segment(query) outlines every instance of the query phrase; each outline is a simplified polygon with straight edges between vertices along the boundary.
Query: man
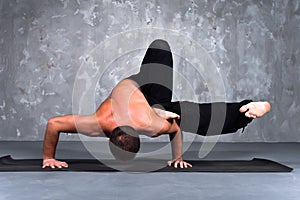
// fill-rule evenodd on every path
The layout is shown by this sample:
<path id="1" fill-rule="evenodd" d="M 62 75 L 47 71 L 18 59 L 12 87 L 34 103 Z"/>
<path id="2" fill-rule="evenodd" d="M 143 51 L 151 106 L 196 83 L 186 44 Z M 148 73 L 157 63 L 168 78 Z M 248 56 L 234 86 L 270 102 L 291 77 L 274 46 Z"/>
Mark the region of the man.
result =
<path id="1" fill-rule="evenodd" d="M 155 40 L 149 47 L 143 60 L 141 68 L 139 73 L 119 82 L 108 97 L 98 108 L 94 114 L 85 116 L 81 115 L 71 115 L 55 117 L 50 119 L 47 125 L 44 142 L 43 168 L 48 167 L 55 168 L 68 167 L 67 163 L 56 160 L 55 157 L 56 146 L 58 142 L 60 132 L 76 133 L 78 132 L 91 136 L 99 136 L 108 137 L 110 141 L 109 145 L 112 152 L 116 159 L 123 160 L 128 160 L 133 159 L 140 146 L 140 141 L 138 135 L 143 134 L 151 137 L 155 137 L 165 134 L 169 134 L 171 142 L 173 160 L 168 162 L 168 165 L 180 166 L 182 168 L 192 167 L 190 164 L 182 160 L 182 136 L 181 131 L 194 132 L 201 135 L 222 134 L 234 132 L 241 128 L 243 128 L 255 118 L 262 116 L 270 110 L 270 104 L 267 102 L 254 102 L 247 100 L 237 103 L 215 103 L 199 104 L 191 102 L 171 102 L 172 94 L 173 72 L 173 62 L 171 50 L 167 42 L 162 40 Z"/>

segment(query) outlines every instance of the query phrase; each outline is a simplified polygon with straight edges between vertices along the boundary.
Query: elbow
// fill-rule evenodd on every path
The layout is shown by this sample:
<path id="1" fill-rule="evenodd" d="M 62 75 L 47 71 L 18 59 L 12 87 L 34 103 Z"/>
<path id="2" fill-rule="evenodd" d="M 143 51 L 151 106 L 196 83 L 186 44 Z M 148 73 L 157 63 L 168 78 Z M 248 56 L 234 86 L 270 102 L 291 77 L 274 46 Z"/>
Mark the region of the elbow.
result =
<path id="1" fill-rule="evenodd" d="M 136 119 L 135 122 L 136 126 L 141 128 L 143 129 L 147 129 L 151 127 L 151 120 L 149 118 L 145 117 L 140 117 Z"/>
<path id="2" fill-rule="evenodd" d="M 151 137 L 157 137 L 163 134 L 165 134 L 169 132 L 170 126 L 169 122 L 165 120 L 163 121 L 165 122 L 157 122 L 155 123 L 150 119 L 146 117 L 140 117 L 139 119 L 135 121 L 135 124 L 138 130 L 142 132 L 143 132 L 147 133 L 145 134 Z"/>
<path id="3" fill-rule="evenodd" d="M 166 122 L 164 123 L 156 129 L 152 135 L 152 137 L 157 137 L 164 134 L 169 134 L 170 132 L 170 125 L 168 121 L 164 121 Z"/>
<path id="4" fill-rule="evenodd" d="M 47 127 L 48 131 L 49 129 L 52 130 L 56 130 L 58 127 L 58 123 L 59 123 L 57 119 L 54 117 L 55 118 L 51 118 L 48 120 Z"/>
<path id="5" fill-rule="evenodd" d="M 49 126 L 53 126 L 56 122 L 55 118 L 50 118 L 48 121 L 47 125 Z"/>

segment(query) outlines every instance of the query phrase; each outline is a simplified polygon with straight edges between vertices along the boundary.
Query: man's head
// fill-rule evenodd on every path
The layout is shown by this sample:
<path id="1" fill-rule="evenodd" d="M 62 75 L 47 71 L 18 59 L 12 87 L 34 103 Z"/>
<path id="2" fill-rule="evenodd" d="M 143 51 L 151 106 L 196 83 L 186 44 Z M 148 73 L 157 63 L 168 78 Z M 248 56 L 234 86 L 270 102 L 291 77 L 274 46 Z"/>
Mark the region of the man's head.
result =
<path id="1" fill-rule="evenodd" d="M 140 148 L 140 140 L 138 134 L 132 127 L 128 126 L 120 126 L 116 128 L 115 128 L 112 132 L 109 139 L 109 146 L 112 153 L 117 160 L 126 161 L 133 160 L 135 157 Z"/>

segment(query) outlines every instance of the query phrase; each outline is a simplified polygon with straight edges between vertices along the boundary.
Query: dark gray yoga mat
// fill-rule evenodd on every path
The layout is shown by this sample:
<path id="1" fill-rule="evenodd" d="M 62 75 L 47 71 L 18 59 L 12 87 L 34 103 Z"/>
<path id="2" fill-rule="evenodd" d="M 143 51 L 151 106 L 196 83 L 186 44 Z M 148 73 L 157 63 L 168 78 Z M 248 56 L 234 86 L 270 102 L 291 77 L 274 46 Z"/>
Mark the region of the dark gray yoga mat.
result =
<path id="1" fill-rule="evenodd" d="M 265 159 L 255 158 L 251 160 L 194 160 L 186 161 L 193 165 L 193 168 L 176 169 L 172 167 L 162 167 L 154 172 L 291 172 L 293 169 L 289 167 L 273 161 Z M 41 172 L 44 171 L 78 171 L 101 172 L 117 172 L 118 170 L 107 166 L 97 160 L 77 159 L 66 159 L 65 161 L 69 164 L 69 168 L 57 169 L 42 169 L 41 167 L 42 159 L 14 159 L 10 156 L 5 156 L 0 158 L 0 172 L 14 172 L 37 171 Z M 155 160 L 136 160 L 131 163 L 123 164 L 125 163 L 119 163 L 115 161 L 107 161 L 103 162 L 112 164 L 110 166 L 125 166 L 129 166 L 123 171 L 143 171 L 143 166 L 147 166 L 163 162 L 165 163 L 167 161 Z M 132 169 L 130 165 L 135 166 L 134 169 L 142 169 L 140 170 L 129 170 Z M 141 167 L 135 167 L 139 165 Z M 119 167 L 115 168 L 120 169 Z"/>

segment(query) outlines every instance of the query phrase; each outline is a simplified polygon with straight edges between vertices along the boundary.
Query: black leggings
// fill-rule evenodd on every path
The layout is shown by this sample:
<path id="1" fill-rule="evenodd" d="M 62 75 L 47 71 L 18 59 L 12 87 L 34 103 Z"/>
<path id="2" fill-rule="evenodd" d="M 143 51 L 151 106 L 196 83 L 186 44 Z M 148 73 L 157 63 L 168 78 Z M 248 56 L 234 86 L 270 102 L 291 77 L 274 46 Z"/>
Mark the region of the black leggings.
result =
<path id="1" fill-rule="evenodd" d="M 205 103 L 203 104 L 184 101 L 171 102 L 172 97 L 173 75 L 173 62 L 171 49 L 167 42 L 163 40 L 156 40 L 150 44 L 150 45 L 143 60 L 139 73 L 127 78 L 136 81 L 150 106 L 158 107 L 162 107 L 166 110 L 179 114 L 181 116 L 178 122 L 180 125 L 182 131 L 196 133 L 200 135 L 217 135 L 235 132 L 239 129 L 245 127 L 253 120 L 244 116 L 244 113 L 239 112 L 240 107 L 252 101 L 250 100 L 246 100 L 236 103 L 226 103 L 222 102 L 214 103 Z"/>

